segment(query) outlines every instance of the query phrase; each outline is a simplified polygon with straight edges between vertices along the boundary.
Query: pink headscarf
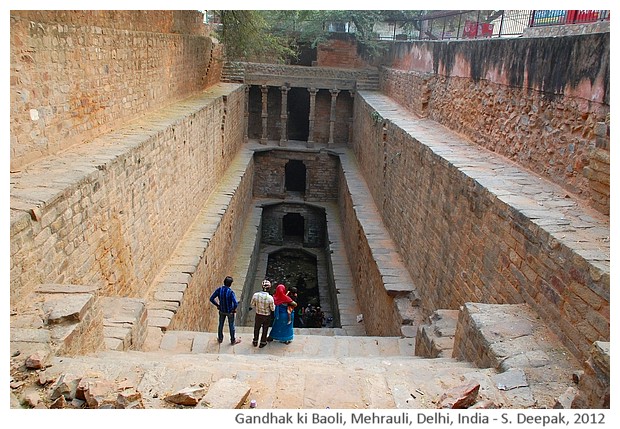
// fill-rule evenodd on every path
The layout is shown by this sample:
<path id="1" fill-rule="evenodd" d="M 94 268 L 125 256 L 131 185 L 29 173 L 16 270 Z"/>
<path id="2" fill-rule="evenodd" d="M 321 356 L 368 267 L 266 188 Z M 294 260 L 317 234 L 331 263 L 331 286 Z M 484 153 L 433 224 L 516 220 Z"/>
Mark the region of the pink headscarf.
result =
<path id="1" fill-rule="evenodd" d="M 279 305 L 284 303 L 288 303 L 292 302 L 292 300 L 286 293 L 286 287 L 282 284 L 278 284 L 276 288 L 275 292 L 273 296 L 275 305 Z"/>

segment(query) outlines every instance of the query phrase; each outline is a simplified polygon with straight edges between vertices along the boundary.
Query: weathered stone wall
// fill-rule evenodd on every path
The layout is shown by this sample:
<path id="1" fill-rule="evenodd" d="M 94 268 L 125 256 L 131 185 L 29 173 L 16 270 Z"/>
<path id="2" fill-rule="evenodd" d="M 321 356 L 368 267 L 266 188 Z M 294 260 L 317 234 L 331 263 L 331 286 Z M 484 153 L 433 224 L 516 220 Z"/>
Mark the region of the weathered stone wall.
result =
<path id="1" fill-rule="evenodd" d="M 296 213 L 303 217 L 304 224 L 303 243 L 304 247 L 321 247 L 325 246 L 326 226 L 325 209 L 307 204 L 291 203 L 282 203 L 267 206 L 264 208 L 262 218 L 262 229 L 261 238 L 263 243 L 277 245 L 283 245 L 284 235 L 283 220 L 284 216 L 290 213 Z"/>
<path id="2" fill-rule="evenodd" d="M 216 332 L 217 327 L 210 324 L 217 319 L 217 308 L 210 303 L 209 299 L 214 290 L 223 284 L 224 278 L 231 274 L 235 261 L 235 249 L 241 241 L 241 236 L 247 213 L 251 210 L 252 198 L 253 172 L 254 164 L 250 160 L 234 188 L 226 191 L 234 193 L 226 203 L 221 216 L 212 234 L 205 233 L 208 228 L 203 230 L 201 235 L 209 238 L 208 245 L 204 251 L 202 259 L 196 266 L 194 271 L 183 294 L 182 302 L 167 329 Z M 242 280 L 234 278 L 233 289 L 243 288 Z M 241 295 L 237 293 L 237 300 L 241 299 Z"/>
<path id="3" fill-rule="evenodd" d="M 610 342 L 595 342 L 592 347 L 588 358 L 585 364 L 585 371 L 578 384 L 578 392 L 572 404 L 571 408 L 581 408 L 606 409 L 610 407 L 610 365 L 611 361 L 610 352 Z"/>
<path id="4" fill-rule="evenodd" d="M 289 160 L 301 160 L 306 167 L 306 186 L 305 201 L 335 201 L 338 197 L 338 179 L 337 174 L 338 158 L 324 151 L 314 151 L 294 152 L 283 149 L 273 149 L 271 150 L 257 152 L 255 156 L 255 163 L 254 196 L 258 198 L 286 198 L 286 193 L 284 181 L 285 175 L 285 167 Z"/>
<path id="5" fill-rule="evenodd" d="M 11 15 L 35 22 L 79 26 L 91 26 L 112 28 L 116 30 L 143 31 L 162 33 L 173 33 L 207 35 L 208 28 L 203 24 L 203 14 L 197 11 L 167 10 L 157 11 L 153 10 L 49 10 L 12 10 Z"/>
<path id="6" fill-rule="evenodd" d="M 147 288 L 170 255 L 243 143 L 243 119 L 244 91 L 242 86 L 235 84 L 220 84 L 194 97 L 166 108 L 151 112 L 138 121 L 50 159 L 44 164 L 32 166 L 11 176 L 11 305 L 17 304 L 22 296 L 41 283 L 87 284 L 100 286 L 102 296 L 144 297 Z"/>
<path id="7" fill-rule="evenodd" d="M 521 213 L 500 200 L 488 190 L 414 137 L 416 131 L 406 131 L 380 116 L 364 99 L 362 93 L 358 93 L 355 104 L 353 150 L 384 223 L 402 255 L 406 255 L 405 263 L 419 290 L 423 307 L 428 312 L 438 309 L 458 309 L 463 302 L 502 303 L 514 304 L 526 302 L 536 309 L 543 319 L 554 328 L 565 345 L 577 355 L 587 352 L 592 342 L 609 336 L 609 274 L 601 271 Z M 345 225 L 355 225 L 354 219 L 349 216 L 343 221 Z M 352 267 L 362 267 L 366 265 L 351 261 Z M 359 279 L 363 284 L 365 277 L 373 279 L 369 273 Z M 347 246 L 359 247 L 355 241 Z M 350 231 L 348 237 L 355 236 L 355 231 Z M 369 299 L 361 294 L 362 302 Z"/>
<path id="8" fill-rule="evenodd" d="M 339 177 L 339 207 L 344 239 L 344 246 L 347 250 L 347 256 L 353 279 L 354 288 L 364 319 L 367 335 L 386 336 L 401 336 L 402 319 L 399 314 L 393 298 L 386 291 L 382 274 L 373 256 L 370 244 L 356 212 L 350 189 L 342 171 Z"/>
<path id="9" fill-rule="evenodd" d="M 320 67 L 355 68 L 363 68 L 368 65 L 358 51 L 357 43 L 352 35 L 346 34 L 333 33 L 331 38 L 325 43 L 320 44 L 317 48 L 317 58 L 316 65 Z"/>
<path id="10" fill-rule="evenodd" d="M 185 97 L 219 79 L 219 70 L 214 61 L 212 39 L 204 36 L 198 12 L 152 11 L 12 11 L 10 20 L 11 66 L 10 90 L 11 104 L 11 169 L 18 169 L 26 164 L 94 138 L 115 128 L 147 111 Z"/>
<path id="11" fill-rule="evenodd" d="M 528 38 L 446 42 L 417 42 L 393 44 L 392 68 L 383 68 L 381 75 L 381 90 L 416 114 L 429 117 L 468 137 L 475 143 L 508 157 L 529 169 L 550 179 L 586 200 L 593 197 L 593 191 L 583 169 L 592 162 L 590 151 L 595 145 L 597 123 L 605 122 L 609 109 L 609 33 L 593 34 L 552 38 Z"/>

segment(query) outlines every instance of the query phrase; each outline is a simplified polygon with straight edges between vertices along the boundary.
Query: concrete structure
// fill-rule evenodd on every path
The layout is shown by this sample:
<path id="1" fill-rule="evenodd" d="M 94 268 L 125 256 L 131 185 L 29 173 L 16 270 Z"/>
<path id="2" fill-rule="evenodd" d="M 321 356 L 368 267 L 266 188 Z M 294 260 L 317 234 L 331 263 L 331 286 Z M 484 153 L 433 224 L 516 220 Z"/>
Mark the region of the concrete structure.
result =
<path id="1" fill-rule="evenodd" d="M 14 402 L 59 407 L 80 397 L 43 393 L 39 402 L 25 399 L 24 387 L 46 363 L 51 363 L 56 383 L 69 368 L 103 367 L 102 377 L 115 377 L 133 359 L 145 361 L 140 373 L 149 373 L 149 362 L 171 354 L 199 353 L 212 364 L 204 369 L 214 387 L 233 372 L 253 389 L 263 389 L 280 376 L 265 369 L 265 379 L 250 372 L 255 362 L 236 359 L 235 366 L 224 368 L 211 361 L 221 354 L 237 353 L 213 342 L 217 315 L 207 298 L 227 274 L 234 275 L 233 288 L 240 299 L 239 325 L 252 323 L 245 306 L 265 275 L 267 253 L 299 246 L 316 259 L 321 301 L 330 302 L 331 327 L 299 330 L 291 348 L 269 345 L 265 354 L 280 356 L 284 365 L 303 356 L 306 382 L 293 391 L 290 403 L 264 395 L 274 408 L 327 407 L 317 396 L 324 384 L 311 378 L 312 370 L 344 358 L 363 368 L 379 355 L 405 369 L 371 377 L 391 392 L 386 396 L 369 394 L 346 370 L 330 378 L 348 392 L 332 407 L 348 407 L 365 399 L 368 408 L 430 408 L 450 402 L 438 391 L 434 402 L 414 401 L 398 392 L 415 390 L 415 367 L 453 378 L 444 385 L 458 388 L 462 376 L 483 385 L 484 398 L 501 407 L 609 407 L 610 277 L 609 204 L 609 33 L 547 38 L 396 44 L 381 65 L 345 68 L 335 59 L 352 55 L 350 43 L 334 42 L 315 67 L 238 63 L 222 71 L 218 48 L 204 32 L 197 13 L 170 11 L 15 11 L 11 13 L 11 352 Z M 142 399 L 113 399 L 117 407 L 168 407 L 157 398 L 145 399 L 146 378 L 133 382 Z M 235 348 L 240 355 L 256 355 L 246 329 L 238 327 L 246 341 Z M 453 329 L 432 327 L 438 313 L 454 319 Z M 542 51 L 567 67 L 549 69 Z M 170 378 L 155 390 L 184 389 Z M 584 382 L 574 386 L 573 375 L 584 369 Z M 527 340 L 516 341 L 509 320 Z M 111 405 L 106 395 L 87 404 Z M 501 387 L 513 383 L 516 390 L 507 395 Z M 247 391 L 230 402 L 243 405 Z M 538 353 L 519 355 L 538 345 Z M 431 366 L 420 356 L 437 358 Z"/>

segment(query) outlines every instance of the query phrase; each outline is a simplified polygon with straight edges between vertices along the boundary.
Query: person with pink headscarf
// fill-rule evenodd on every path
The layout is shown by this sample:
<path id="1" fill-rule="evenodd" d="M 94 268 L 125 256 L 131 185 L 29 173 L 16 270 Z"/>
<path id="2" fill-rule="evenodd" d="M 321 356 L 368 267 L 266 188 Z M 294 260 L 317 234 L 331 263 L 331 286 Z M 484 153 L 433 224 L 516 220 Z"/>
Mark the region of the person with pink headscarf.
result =
<path id="1" fill-rule="evenodd" d="M 292 341 L 294 336 L 293 329 L 294 324 L 289 322 L 288 306 L 295 302 L 287 294 L 286 287 L 282 284 L 278 284 L 273 296 L 275 306 L 274 319 L 268 339 L 268 341 L 276 340 L 288 344 Z M 294 318 L 294 313 L 292 315 Z"/>

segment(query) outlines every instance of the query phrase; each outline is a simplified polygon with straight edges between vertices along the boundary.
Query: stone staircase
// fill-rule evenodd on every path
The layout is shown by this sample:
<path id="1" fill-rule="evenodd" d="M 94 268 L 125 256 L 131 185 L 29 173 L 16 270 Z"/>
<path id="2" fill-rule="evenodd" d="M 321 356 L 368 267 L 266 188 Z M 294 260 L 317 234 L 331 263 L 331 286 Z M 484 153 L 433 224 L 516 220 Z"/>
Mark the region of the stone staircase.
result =
<path id="1" fill-rule="evenodd" d="M 223 64 L 222 71 L 221 81 L 231 83 L 243 83 L 245 70 L 243 63 L 228 61 Z"/>
<path id="2" fill-rule="evenodd" d="M 158 351 L 100 351 L 97 355 L 54 358 L 46 371 L 46 378 L 58 381 L 65 373 L 103 380 L 141 392 L 144 408 L 179 408 L 163 399 L 168 395 L 193 386 L 202 386 L 208 389 L 217 389 L 217 385 L 224 380 L 236 380 L 249 388 L 247 399 L 239 408 L 249 408 L 249 400 L 257 401 L 259 408 L 378 409 L 410 408 L 414 409 L 435 408 L 450 398 L 450 390 L 461 391 L 473 384 L 480 384 L 477 401 L 508 407 L 502 392 L 494 386 L 493 378 L 496 374 L 494 370 L 476 368 L 468 363 L 445 358 L 429 359 L 412 356 L 412 339 L 367 337 L 298 335 L 290 345 L 274 342 L 262 349 L 252 347 L 250 334 L 241 333 L 242 342 L 234 346 L 227 343 L 218 344 L 213 333 L 167 332 Z M 246 388 L 240 388 L 238 395 L 245 398 Z"/>
<path id="3" fill-rule="evenodd" d="M 237 337 L 242 339 L 241 344 L 217 343 L 216 333 L 148 328 L 148 334 L 139 350 L 134 344 L 140 341 L 147 324 L 143 303 L 134 300 L 101 298 L 101 306 L 92 305 L 79 316 L 84 320 L 92 320 L 86 313 L 93 312 L 104 321 L 95 333 L 82 329 L 81 335 L 73 335 L 73 342 L 83 343 L 110 328 L 113 322 L 130 329 L 117 335 L 105 334 L 106 350 L 99 349 L 87 355 L 71 356 L 56 349 L 38 369 L 15 372 L 25 356 L 12 356 L 12 388 L 28 392 L 28 402 L 49 405 L 52 398 L 58 399 L 59 385 L 70 379 L 76 385 L 81 382 L 94 390 L 107 389 L 100 402 L 105 403 L 105 397 L 123 390 L 144 408 L 179 408 L 164 399 L 170 394 L 199 386 L 212 397 L 234 394 L 229 388 L 238 389 L 238 397 L 222 408 L 249 408 L 249 400 L 257 401 L 261 408 L 379 408 L 448 408 L 470 391 L 475 391 L 468 406 L 490 408 L 568 408 L 576 392 L 573 378 L 578 366 L 562 349 L 546 328 L 535 321 L 523 305 L 501 306 L 470 304 L 459 311 L 454 335 L 455 311 L 439 311 L 444 317 L 431 317 L 429 326 L 419 328 L 420 335 L 443 333 L 442 352 L 430 351 L 440 357 L 430 358 L 418 355 L 426 349 L 416 350 L 416 338 L 400 337 L 351 336 L 342 328 L 296 328 L 293 343 L 285 344 L 275 341 L 262 348 L 252 346 L 252 327 L 237 326 Z M 66 309 L 66 304 L 84 297 L 74 296 L 60 301 L 63 315 L 74 314 Z M 42 289 L 48 294 L 64 294 L 64 287 L 48 285 Z M 83 407 L 83 403 L 68 397 L 61 407 Z M 493 363 L 478 362 L 480 356 L 496 358 Z M 447 356 L 446 350 L 452 349 L 464 359 Z M 18 407 L 18 394 L 14 393 L 12 407 Z M 90 404 L 100 401 L 92 397 Z"/>
<path id="4" fill-rule="evenodd" d="M 249 327 L 236 327 L 236 336 L 242 339 L 242 343 L 233 347 L 229 345 L 227 328 L 225 328 L 225 340 L 222 344 L 218 343 L 215 333 L 184 331 L 165 331 L 158 350 L 176 354 L 193 353 L 206 353 L 248 355 L 262 355 L 268 348 L 268 354 L 273 355 L 292 357 L 301 356 L 305 357 L 338 358 L 354 356 L 373 357 L 414 356 L 414 339 L 410 338 L 390 337 L 354 336 L 343 335 L 342 329 L 324 328 L 307 329 L 303 328 L 295 328 L 295 337 L 293 343 L 286 345 L 275 341 L 271 343 L 264 350 L 252 346 L 253 328 Z"/>
<path id="5" fill-rule="evenodd" d="M 379 91 L 380 79 L 378 70 L 368 69 L 366 74 L 364 78 L 358 79 L 356 83 L 356 89 L 360 90 Z"/>

